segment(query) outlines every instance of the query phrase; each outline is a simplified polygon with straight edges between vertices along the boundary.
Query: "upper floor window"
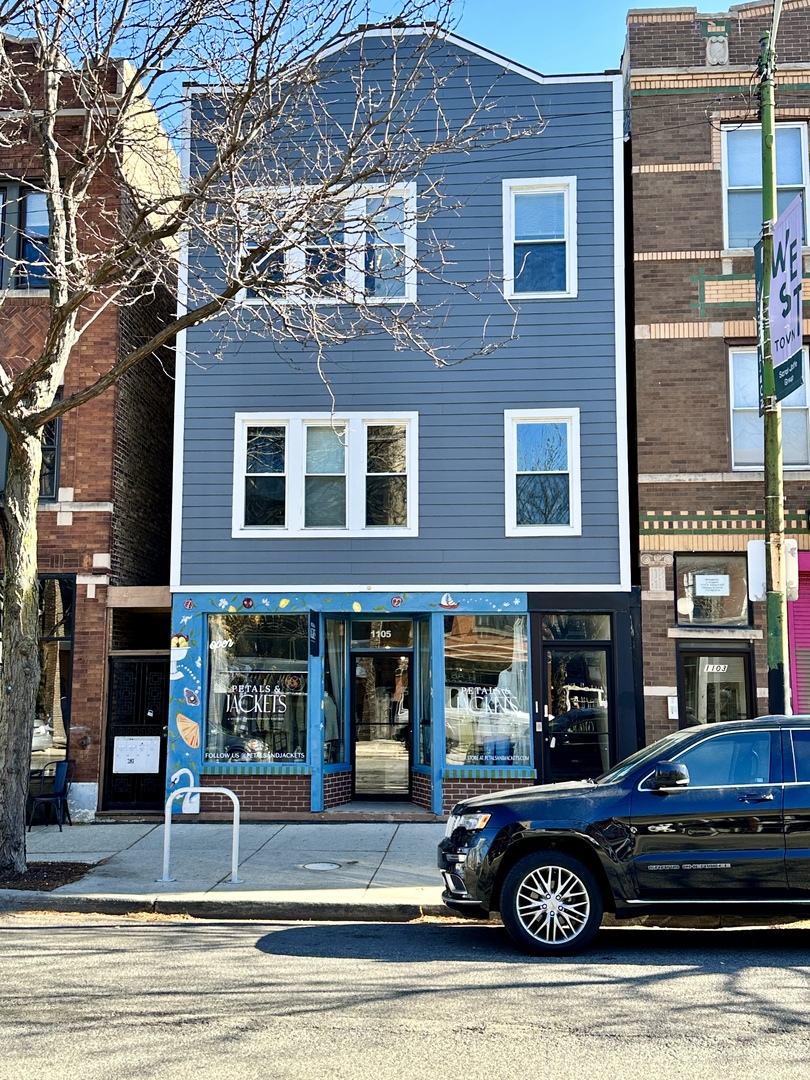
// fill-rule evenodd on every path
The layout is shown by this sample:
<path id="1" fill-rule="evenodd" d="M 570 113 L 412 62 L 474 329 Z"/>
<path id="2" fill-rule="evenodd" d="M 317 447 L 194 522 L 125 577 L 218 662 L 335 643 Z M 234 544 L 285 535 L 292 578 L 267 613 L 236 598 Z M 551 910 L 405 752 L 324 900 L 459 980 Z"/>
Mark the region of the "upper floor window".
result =
<path id="1" fill-rule="evenodd" d="M 323 214 L 330 221 L 318 227 L 301 226 L 287 250 L 273 250 L 257 259 L 256 265 L 262 267 L 267 284 L 246 289 L 245 300 L 257 302 L 267 298 L 312 302 L 413 302 L 416 298 L 416 188 L 412 184 L 392 189 L 373 187 L 347 201 L 332 214 Z M 261 247 L 263 236 L 258 226 L 247 247 Z"/>
<path id="2" fill-rule="evenodd" d="M 678 626 L 750 626 L 747 575 L 747 558 L 745 554 L 712 553 L 708 554 L 678 554 L 675 558 L 676 617 Z"/>
<path id="3" fill-rule="evenodd" d="M 579 470 L 579 409 L 561 411 L 547 410 L 505 411 L 505 452 L 506 472 L 505 493 L 506 515 L 506 535 L 579 535 L 581 531 L 581 502 Z"/>
<path id="4" fill-rule="evenodd" d="M 25 188 L 15 184 L 11 184 L 0 191 L 0 288 L 47 289 L 49 284 L 48 263 L 48 245 L 50 229 L 46 197 L 44 193 Z"/>
<path id="5" fill-rule="evenodd" d="M 503 180 L 504 287 L 506 297 L 534 298 L 575 297 L 577 292 L 576 212 L 576 177 Z"/>
<path id="6" fill-rule="evenodd" d="M 58 418 L 48 422 L 44 427 L 42 433 L 42 457 L 39 498 L 48 501 L 56 500 L 58 493 L 59 477 L 60 421 Z M 8 464 L 8 437 L 4 428 L 0 427 L 0 496 L 5 492 Z"/>
<path id="7" fill-rule="evenodd" d="M 723 130 L 724 220 L 724 244 L 727 249 L 752 248 L 760 238 L 762 226 L 762 164 L 761 127 L 757 125 L 747 125 Z M 776 124 L 777 214 L 781 213 L 797 195 L 801 194 L 806 216 L 808 173 L 807 124 Z M 804 228 L 804 244 L 808 243 L 806 222 Z"/>
<path id="8" fill-rule="evenodd" d="M 731 376 L 731 393 L 732 465 L 734 469 L 764 468 L 763 418 L 759 415 L 758 355 L 755 349 L 737 349 L 730 352 Z M 786 467 L 807 467 L 810 463 L 810 427 L 807 396 L 808 350 L 806 346 L 802 351 L 803 377 L 804 383 L 782 401 L 782 430 L 784 463 Z"/>
<path id="9" fill-rule="evenodd" d="M 417 535 L 417 414 L 376 414 L 317 415 L 237 414 L 234 489 L 233 536 L 262 534 L 282 536 L 367 535 Z"/>
<path id="10" fill-rule="evenodd" d="M 48 289 L 47 261 L 48 257 L 48 241 L 50 229 L 46 197 L 43 192 L 26 191 L 20 194 L 20 214 L 17 283 L 21 288 L 38 289 Z"/>

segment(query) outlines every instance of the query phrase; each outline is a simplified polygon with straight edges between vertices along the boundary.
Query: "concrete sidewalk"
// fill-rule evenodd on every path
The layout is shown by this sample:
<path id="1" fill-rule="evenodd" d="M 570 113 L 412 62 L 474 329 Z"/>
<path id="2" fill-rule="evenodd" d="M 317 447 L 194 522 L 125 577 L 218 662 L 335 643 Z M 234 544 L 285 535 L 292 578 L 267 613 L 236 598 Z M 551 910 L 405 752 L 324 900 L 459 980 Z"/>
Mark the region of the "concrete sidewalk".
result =
<path id="1" fill-rule="evenodd" d="M 231 824 L 174 820 L 171 831 L 171 884 L 157 881 L 162 876 L 164 824 L 98 823 L 66 826 L 61 833 L 55 825 L 34 828 L 28 835 L 28 861 L 89 862 L 95 866 L 80 880 L 50 892 L 0 890 L 0 911 L 49 910 L 116 914 L 144 911 L 214 918 L 348 919 L 406 921 L 424 915 L 452 914 L 441 902 L 442 883 L 436 864 L 436 846 L 444 831 L 443 823 L 343 822 L 243 824 L 240 831 L 239 884 L 231 884 Z"/>

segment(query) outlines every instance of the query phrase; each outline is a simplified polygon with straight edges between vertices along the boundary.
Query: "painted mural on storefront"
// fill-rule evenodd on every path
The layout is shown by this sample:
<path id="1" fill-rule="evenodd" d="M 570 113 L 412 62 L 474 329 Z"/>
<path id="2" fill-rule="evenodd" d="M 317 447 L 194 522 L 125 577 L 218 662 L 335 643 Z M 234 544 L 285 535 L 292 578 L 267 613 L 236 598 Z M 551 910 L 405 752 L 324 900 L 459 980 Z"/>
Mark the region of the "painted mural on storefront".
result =
<path id="1" fill-rule="evenodd" d="M 441 811 L 441 787 L 445 777 L 525 781 L 534 778 L 529 700 L 527 595 L 519 593 L 443 593 L 245 594 L 182 593 L 174 597 L 167 785 L 197 786 L 205 776 L 311 777 L 311 810 L 324 808 L 324 783 L 351 772 L 351 795 L 408 796 L 419 786 L 437 813 Z"/>

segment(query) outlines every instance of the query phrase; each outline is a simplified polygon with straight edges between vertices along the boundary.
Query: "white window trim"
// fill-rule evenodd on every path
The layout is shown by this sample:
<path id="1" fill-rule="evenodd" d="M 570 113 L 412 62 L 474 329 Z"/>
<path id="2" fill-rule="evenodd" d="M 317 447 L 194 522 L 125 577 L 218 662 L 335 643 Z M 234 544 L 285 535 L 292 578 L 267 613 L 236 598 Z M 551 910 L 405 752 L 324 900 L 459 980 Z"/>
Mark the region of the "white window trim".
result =
<path id="1" fill-rule="evenodd" d="M 756 357 L 758 351 L 752 346 L 742 346 L 728 348 L 728 368 L 729 392 L 728 396 L 729 412 L 729 441 L 731 452 L 731 468 L 733 473 L 743 473 L 747 472 L 762 473 L 764 468 L 764 443 L 763 447 L 763 463 L 748 465 L 739 465 L 735 463 L 734 431 L 734 415 L 736 411 L 754 412 L 753 408 L 735 410 L 734 403 L 734 379 L 733 354 L 748 353 Z M 810 378 L 810 349 L 805 345 L 802 349 L 803 370 L 804 384 L 808 399 L 808 404 L 804 406 L 788 406 L 788 410 L 803 409 L 808 413 L 808 422 L 810 426 L 810 386 L 807 382 Z M 784 471 L 789 472 L 807 470 L 810 465 L 810 448 L 808 448 L 808 462 L 796 464 L 783 464 Z"/>
<path id="2" fill-rule="evenodd" d="M 723 239 L 723 254 L 751 253 L 754 248 L 730 248 L 729 243 L 728 196 L 728 156 L 727 143 L 729 133 L 739 130 L 741 126 L 749 126 L 761 131 L 761 124 L 742 125 L 736 124 L 721 128 L 721 160 Z M 806 217 L 810 200 L 810 176 L 808 176 L 808 127 L 806 122 L 780 122 L 775 125 L 775 131 L 787 128 L 798 128 L 800 132 L 802 161 L 803 165 L 803 185 L 804 197 L 803 204 Z M 804 225 L 805 238 L 810 236 L 806 219 Z M 802 251 L 810 251 L 806 244 Z"/>
<path id="3" fill-rule="evenodd" d="M 418 537 L 418 412 L 398 413 L 373 412 L 353 413 L 235 413 L 232 537 L 237 538 L 310 538 L 363 537 Z M 307 426 L 330 424 L 346 428 L 347 524 L 345 528 L 310 528 L 304 526 L 305 434 Z M 365 526 L 366 436 L 368 425 L 404 425 L 406 429 L 407 499 L 408 523 L 404 527 Z M 286 493 L 285 506 L 286 518 L 284 526 L 244 526 L 244 504 L 248 427 L 273 426 L 284 427 L 286 432 L 285 463 Z"/>
<path id="4" fill-rule="evenodd" d="M 344 245 L 346 249 L 346 286 L 348 295 L 345 299 L 338 297 L 306 295 L 303 285 L 289 289 L 274 301 L 283 304 L 336 306 L 342 303 L 358 303 L 389 306 L 415 303 L 417 298 L 417 242 L 416 183 L 411 182 L 403 185 L 367 185 L 347 198 L 344 219 L 348 226 L 344 231 Z M 356 227 L 365 219 L 365 199 L 382 196 L 403 197 L 405 210 L 405 221 L 403 230 L 406 267 L 404 278 L 405 290 L 402 296 L 380 297 L 367 295 L 365 291 L 365 269 L 366 229 Z M 305 245 L 289 249 L 285 257 L 285 272 L 288 280 L 303 279 L 305 266 Z M 239 301 L 246 306 L 260 306 L 269 302 L 262 296 L 249 297 L 244 289 L 239 295 Z"/>
<path id="5" fill-rule="evenodd" d="M 506 518 L 505 535 L 510 537 L 523 536 L 578 536 L 582 534 L 581 501 L 580 432 L 580 409 L 565 409 L 505 410 L 505 500 Z M 570 523 L 566 525 L 551 524 L 545 525 L 518 526 L 516 520 L 517 424 L 532 423 L 566 423 L 568 435 L 568 467 L 570 499 Z"/>
<path id="6" fill-rule="evenodd" d="M 550 178 L 504 179 L 502 183 L 503 193 L 503 267 L 504 293 L 507 298 L 521 300 L 567 298 L 576 298 L 578 289 L 577 250 L 577 178 L 573 176 Z M 516 194 L 546 193 L 563 192 L 565 199 L 566 288 L 562 291 L 516 292 L 514 286 L 514 199 Z"/>

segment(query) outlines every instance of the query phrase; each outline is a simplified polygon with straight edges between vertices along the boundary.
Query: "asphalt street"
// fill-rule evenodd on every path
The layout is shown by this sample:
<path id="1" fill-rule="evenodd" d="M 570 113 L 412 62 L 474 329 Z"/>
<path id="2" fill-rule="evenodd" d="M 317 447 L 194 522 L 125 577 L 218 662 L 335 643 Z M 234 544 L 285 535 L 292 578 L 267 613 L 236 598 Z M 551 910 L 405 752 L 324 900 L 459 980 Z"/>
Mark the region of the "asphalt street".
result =
<path id="1" fill-rule="evenodd" d="M 123 917 L 17 913 L 0 916 L 0 1078 L 109 1080 L 151 1078 L 426 1078 L 508 1080 L 527 1075 L 614 1080 L 703 1078 L 807 1077 L 810 1054 L 810 929 L 690 930 L 604 929 L 589 952 L 575 958 L 532 959 L 514 951 L 501 927 L 439 920 L 406 924 L 210 922 L 145 915 Z"/>

